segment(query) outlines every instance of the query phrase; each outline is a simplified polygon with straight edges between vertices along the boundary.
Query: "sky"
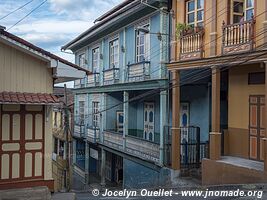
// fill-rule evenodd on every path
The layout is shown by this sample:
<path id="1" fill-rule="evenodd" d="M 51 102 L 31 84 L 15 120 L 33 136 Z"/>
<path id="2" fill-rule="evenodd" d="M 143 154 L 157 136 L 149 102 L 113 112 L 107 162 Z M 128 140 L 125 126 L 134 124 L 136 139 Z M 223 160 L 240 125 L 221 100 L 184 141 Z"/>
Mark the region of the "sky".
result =
<path id="1" fill-rule="evenodd" d="M 74 62 L 74 55 L 64 53 L 60 51 L 61 47 L 62 46 L 92 26 L 95 19 L 102 14 L 123 1 L 124 0 L 47 0 L 43 5 L 14 27 L 10 29 L 9 28 L 42 3 L 44 0 L 26 0 L 0 0 L 0 25 L 6 27 L 8 31 L 40 47 L 72 62 Z M 30 2 L 29 4 L 16 12 L 1 20 L 1 18 L 14 10 L 27 3 Z"/>

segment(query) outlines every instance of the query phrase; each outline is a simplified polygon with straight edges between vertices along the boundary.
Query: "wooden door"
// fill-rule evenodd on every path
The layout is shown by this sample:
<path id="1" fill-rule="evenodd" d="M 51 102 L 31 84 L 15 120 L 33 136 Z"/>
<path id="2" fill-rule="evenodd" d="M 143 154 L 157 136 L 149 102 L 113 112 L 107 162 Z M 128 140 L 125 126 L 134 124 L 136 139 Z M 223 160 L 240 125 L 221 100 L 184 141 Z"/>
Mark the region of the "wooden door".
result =
<path id="1" fill-rule="evenodd" d="M 265 97 L 261 95 L 255 96 L 257 95 L 252 95 L 254 96 L 250 96 L 249 101 L 249 151 L 250 159 L 259 160 L 263 161 L 263 139 L 265 136 Z"/>
<path id="2" fill-rule="evenodd" d="M 0 184 L 12 182 L 13 183 L 20 182 L 24 180 L 38 180 L 43 179 L 44 175 L 44 110 L 43 106 L 34 106 L 12 105 L 0 105 L 0 178 Z"/>
<path id="3" fill-rule="evenodd" d="M 152 102 L 146 102 L 144 105 L 144 138 L 151 141 L 154 141 L 154 117 L 154 103 Z"/>

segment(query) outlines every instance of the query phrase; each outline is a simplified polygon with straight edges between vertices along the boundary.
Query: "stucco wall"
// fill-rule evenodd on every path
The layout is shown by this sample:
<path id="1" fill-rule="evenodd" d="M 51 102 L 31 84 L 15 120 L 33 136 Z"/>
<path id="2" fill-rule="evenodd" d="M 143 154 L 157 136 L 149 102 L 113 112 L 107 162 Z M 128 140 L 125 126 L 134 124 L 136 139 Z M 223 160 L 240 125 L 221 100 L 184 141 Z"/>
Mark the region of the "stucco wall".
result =
<path id="1" fill-rule="evenodd" d="M 239 67 L 234 67 L 229 70 L 229 80 L 228 103 L 229 108 L 228 111 L 228 154 L 231 155 L 243 157 L 248 158 L 249 147 L 248 140 L 249 113 L 249 95 L 264 95 L 264 91 L 265 85 L 248 85 L 248 72 L 255 72 L 264 71 L 264 68 L 261 68 L 260 65 L 255 65 L 250 65 Z"/>

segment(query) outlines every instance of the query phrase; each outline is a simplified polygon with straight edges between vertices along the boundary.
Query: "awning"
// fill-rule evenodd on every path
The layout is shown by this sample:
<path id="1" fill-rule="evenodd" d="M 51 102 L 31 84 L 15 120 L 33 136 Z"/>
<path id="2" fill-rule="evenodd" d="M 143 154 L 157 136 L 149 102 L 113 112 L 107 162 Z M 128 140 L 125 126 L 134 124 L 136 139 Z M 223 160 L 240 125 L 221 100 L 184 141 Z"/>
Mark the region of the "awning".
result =
<path id="1" fill-rule="evenodd" d="M 53 94 L 39 93 L 28 93 L 10 92 L 0 92 L 0 104 L 26 104 L 45 105 L 52 105 L 57 104 L 59 103 L 59 99 L 54 95 Z"/>

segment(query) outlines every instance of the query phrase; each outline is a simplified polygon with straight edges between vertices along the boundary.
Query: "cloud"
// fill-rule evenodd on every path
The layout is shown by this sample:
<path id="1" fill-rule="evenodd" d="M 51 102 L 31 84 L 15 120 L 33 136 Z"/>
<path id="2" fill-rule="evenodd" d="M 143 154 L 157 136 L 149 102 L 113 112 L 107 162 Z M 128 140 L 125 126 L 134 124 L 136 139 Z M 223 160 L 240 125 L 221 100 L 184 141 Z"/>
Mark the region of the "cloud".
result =
<path id="1" fill-rule="evenodd" d="M 89 20 L 94 21 L 95 17 L 96 18 L 108 10 L 114 5 L 116 5 L 123 1 L 121 0 L 80 0 L 74 3 L 74 1 L 72 0 L 51 0 L 49 1 L 50 5 L 50 8 L 55 14 L 60 15 L 67 15 L 69 19 L 70 18 L 74 19 Z"/>

